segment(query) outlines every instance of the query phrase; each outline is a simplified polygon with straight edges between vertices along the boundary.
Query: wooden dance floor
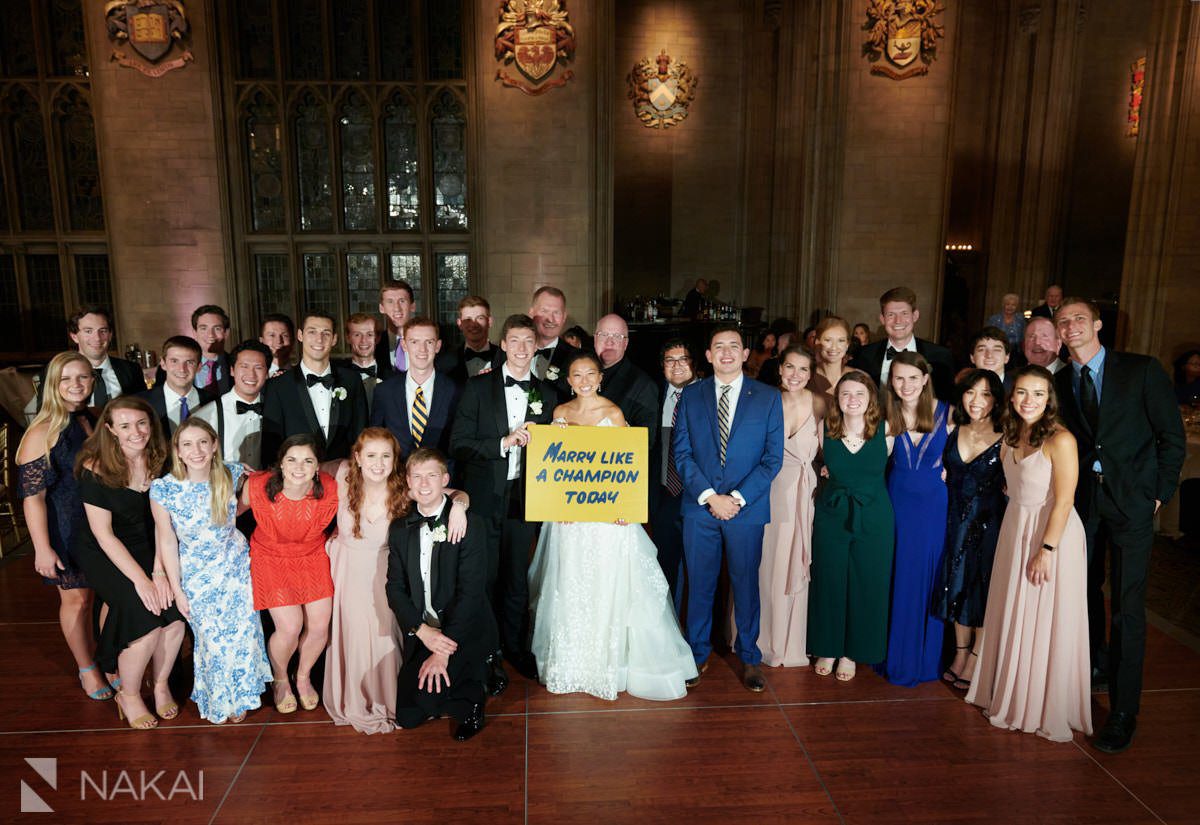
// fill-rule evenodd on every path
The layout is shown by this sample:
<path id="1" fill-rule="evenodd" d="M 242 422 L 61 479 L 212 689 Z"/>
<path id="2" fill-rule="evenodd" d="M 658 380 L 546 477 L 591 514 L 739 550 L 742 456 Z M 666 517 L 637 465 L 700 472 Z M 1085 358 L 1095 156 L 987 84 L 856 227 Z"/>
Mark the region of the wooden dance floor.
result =
<path id="1" fill-rule="evenodd" d="M 1071 745 L 994 729 L 950 687 L 936 683 L 909 690 L 891 686 L 867 670 L 845 685 L 804 670 L 767 669 L 768 691 L 755 696 L 742 688 L 730 661 L 713 661 L 701 685 L 684 700 L 663 705 L 624 697 L 613 703 L 578 696 L 553 696 L 517 677 L 502 698 L 491 703 L 486 731 L 464 745 L 450 739 L 448 720 L 430 723 L 420 730 L 368 737 L 331 724 L 321 709 L 281 717 L 270 708 L 251 713 L 243 724 L 217 727 L 201 721 L 189 702 L 178 719 L 150 732 L 132 732 L 118 723 L 115 703 L 89 701 L 81 692 L 57 625 L 55 594 L 34 577 L 26 543 L 19 556 L 0 563 L 0 822 L 342 823 L 764 823 L 859 822 L 1200 823 L 1200 653 L 1151 627 L 1143 711 L 1132 750 L 1113 757 L 1093 751 L 1079 734 Z M 22 783 L 55 813 L 20 814 Z M 54 789 L 25 759 L 55 759 Z M 1097 697 L 1095 723 L 1106 718 L 1105 697 Z"/>

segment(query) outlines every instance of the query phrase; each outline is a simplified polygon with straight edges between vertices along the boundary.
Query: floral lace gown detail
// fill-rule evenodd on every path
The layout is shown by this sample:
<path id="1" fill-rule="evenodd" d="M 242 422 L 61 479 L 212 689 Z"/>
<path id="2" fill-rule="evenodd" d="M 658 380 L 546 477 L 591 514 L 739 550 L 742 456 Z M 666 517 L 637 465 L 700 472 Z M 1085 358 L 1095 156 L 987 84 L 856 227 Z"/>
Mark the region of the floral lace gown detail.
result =
<path id="1" fill-rule="evenodd" d="M 529 571 L 533 634 L 531 648 L 537 660 L 539 677 L 551 693 L 581 692 L 612 701 L 621 692 L 651 700 L 674 700 L 686 695 L 685 681 L 697 674 L 691 651 L 683 637 L 670 600 L 668 586 L 657 560 L 657 549 L 641 525 L 593 523 L 545 523 Z M 606 417 L 598 426 L 614 426 Z"/>
<path id="2" fill-rule="evenodd" d="M 254 609 L 248 543 L 235 525 L 236 501 L 231 495 L 225 525 L 212 525 L 209 482 L 190 482 L 169 475 L 151 482 L 150 497 L 167 511 L 178 540 L 181 585 L 190 607 L 189 623 L 194 633 L 194 681 L 191 696 L 202 718 L 215 723 L 261 706 L 260 696 L 273 677 L 265 651 L 264 636 L 258 612 Z M 244 471 L 240 464 L 227 463 L 235 488 Z"/>

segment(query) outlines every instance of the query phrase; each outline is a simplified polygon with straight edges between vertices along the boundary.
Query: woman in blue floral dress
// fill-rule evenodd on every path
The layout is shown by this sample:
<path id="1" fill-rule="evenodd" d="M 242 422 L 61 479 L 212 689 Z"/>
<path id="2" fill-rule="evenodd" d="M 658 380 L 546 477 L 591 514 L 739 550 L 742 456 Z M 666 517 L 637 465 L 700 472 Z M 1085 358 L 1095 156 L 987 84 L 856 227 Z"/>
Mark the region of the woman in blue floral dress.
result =
<path id="1" fill-rule="evenodd" d="M 152 482 L 150 493 L 160 555 L 178 606 L 190 623 L 195 637 L 193 699 L 202 718 L 217 724 L 242 721 L 248 711 L 260 707 L 260 696 L 272 679 L 260 618 L 253 605 L 248 542 L 235 526 L 236 490 L 246 474 L 242 465 L 222 462 L 216 434 L 206 422 L 192 417 L 176 430 L 172 442 L 171 474 Z"/>

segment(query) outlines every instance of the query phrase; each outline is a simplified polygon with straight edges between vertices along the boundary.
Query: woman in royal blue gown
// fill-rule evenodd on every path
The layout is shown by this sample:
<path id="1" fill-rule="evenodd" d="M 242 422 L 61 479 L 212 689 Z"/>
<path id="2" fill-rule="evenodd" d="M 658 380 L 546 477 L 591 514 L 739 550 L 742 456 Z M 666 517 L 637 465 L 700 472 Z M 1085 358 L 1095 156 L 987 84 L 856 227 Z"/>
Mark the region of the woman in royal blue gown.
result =
<path id="1" fill-rule="evenodd" d="M 948 496 L 942 476 L 942 455 L 949 431 L 953 428 L 949 415 L 949 405 L 933 398 L 930 364 L 918 352 L 900 352 L 891 361 L 886 405 L 889 434 L 895 438 L 887 484 L 894 511 L 896 540 L 887 657 L 878 670 L 893 684 L 912 686 L 939 678 L 944 624 L 930 612 L 930 604 L 943 553 Z"/>

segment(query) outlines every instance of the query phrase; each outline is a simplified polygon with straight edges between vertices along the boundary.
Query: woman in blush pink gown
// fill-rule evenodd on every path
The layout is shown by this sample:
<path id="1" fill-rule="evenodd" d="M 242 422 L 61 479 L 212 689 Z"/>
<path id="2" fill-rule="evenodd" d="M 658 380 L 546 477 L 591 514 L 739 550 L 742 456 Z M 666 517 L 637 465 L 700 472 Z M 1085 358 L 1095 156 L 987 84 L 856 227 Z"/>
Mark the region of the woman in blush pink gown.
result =
<path id="1" fill-rule="evenodd" d="M 982 708 L 985 716 L 997 727 L 1034 733 L 1053 741 L 1072 741 L 1074 729 L 1091 734 L 1090 662 L 1086 588 L 1086 543 L 1083 525 L 1072 504 L 1079 470 L 1075 440 L 1058 419 L 1052 374 L 1035 364 L 1018 371 L 1005 417 L 1002 459 L 1009 500 L 1001 525 L 990 584 L 976 672 L 966 700 Z"/>

